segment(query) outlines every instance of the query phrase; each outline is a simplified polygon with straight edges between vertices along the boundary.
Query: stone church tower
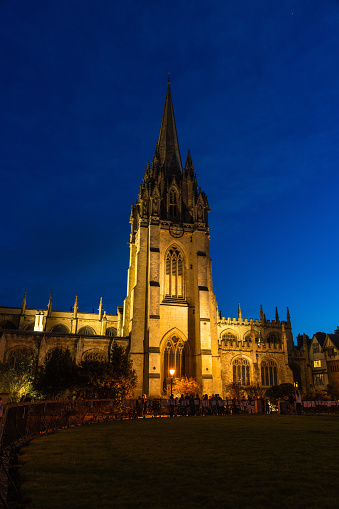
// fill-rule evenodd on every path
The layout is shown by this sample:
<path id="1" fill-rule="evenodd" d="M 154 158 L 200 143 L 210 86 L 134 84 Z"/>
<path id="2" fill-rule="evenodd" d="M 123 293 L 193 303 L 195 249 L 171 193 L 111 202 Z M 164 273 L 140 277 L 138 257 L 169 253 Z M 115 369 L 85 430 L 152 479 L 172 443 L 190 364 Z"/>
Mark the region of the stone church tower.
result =
<path id="1" fill-rule="evenodd" d="M 216 303 L 212 285 L 212 265 L 209 252 L 208 203 L 207 197 L 198 186 L 190 152 L 188 153 L 184 170 L 181 161 L 169 82 L 159 136 L 152 164 L 147 165 L 136 203 L 131 212 L 130 260 L 129 265 L 127 295 L 124 304 L 123 336 L 130 337 L 130 354 L 139 379 L 136 393 L 144 392 L 149 395 L 159 395 L 168 386 L 170 379 L 169 369 L 175 369 L 174 377 L 193 376 L 199 382 L 203 393 L 221 393 L 220 361 L 218 346 Z"/>

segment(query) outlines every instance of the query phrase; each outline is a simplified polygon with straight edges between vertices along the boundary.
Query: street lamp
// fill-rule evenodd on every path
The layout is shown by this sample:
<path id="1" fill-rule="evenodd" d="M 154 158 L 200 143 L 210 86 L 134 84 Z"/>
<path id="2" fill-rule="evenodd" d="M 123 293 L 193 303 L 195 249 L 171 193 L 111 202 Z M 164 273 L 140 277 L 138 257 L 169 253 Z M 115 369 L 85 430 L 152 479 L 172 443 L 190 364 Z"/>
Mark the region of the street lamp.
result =
<path id="1" fill-rule="evenodd" d="M 173 392 L 173 376 L 175 372 L 175 369 L 171 369 L 169 370 L 171 377 L 171 396 Z"/>

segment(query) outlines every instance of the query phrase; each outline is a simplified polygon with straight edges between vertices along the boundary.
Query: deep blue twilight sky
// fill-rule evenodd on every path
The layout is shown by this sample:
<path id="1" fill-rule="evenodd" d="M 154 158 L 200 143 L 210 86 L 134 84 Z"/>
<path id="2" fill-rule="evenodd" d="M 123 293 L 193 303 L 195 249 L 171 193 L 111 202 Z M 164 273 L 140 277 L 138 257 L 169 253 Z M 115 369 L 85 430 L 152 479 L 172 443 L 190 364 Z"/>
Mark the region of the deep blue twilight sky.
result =
<path id="1" fill-rule="evenodd" d="M 294 337 L 299 333 L 332 332 L 339 323 L 338 203 L 339 177 L 339 2 L 335 0 L 124 0 L 1 0 L 0 9 L 1 183 L 1 272 L 0 305 L 19 306 L 27 289 L 27 307 L 46 308 L 51 291 L 54 309 L 70 310 L 78 293 L 80 312 L 97 309 L 102 295 L 105 311 L 113 314 L 125 298 L 129 251 L 129 217 L 131 204 L 135 202 L 147 160 L 152 160 L 159 131 L 166 91 L 167 71 L 171 71 L 171 86 L 182 160 L 190 149 L 199 184 L 209 197 L 211 244 L 215 292 L 222 316 L 236 316 L 239 301 L 244 317 L 258 318 L 261 303 L 268 319 L 274 319 L 276 305 L 283 320 L 286 315 L 286 305 L 290 307 Z"/>

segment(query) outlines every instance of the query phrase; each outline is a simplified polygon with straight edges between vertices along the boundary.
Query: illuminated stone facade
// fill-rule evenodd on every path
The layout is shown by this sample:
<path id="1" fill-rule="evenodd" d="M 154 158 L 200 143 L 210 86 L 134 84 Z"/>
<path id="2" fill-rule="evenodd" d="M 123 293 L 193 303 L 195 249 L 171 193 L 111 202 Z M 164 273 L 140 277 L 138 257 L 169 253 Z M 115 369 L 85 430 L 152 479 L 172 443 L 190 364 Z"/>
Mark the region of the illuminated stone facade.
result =
<path id="1" fill-rule="evenodd" d="M 138 379 L 136 394 L 161 395 L 169 383 L 169 369 L 175 369 L 175 376 L 194 376 L 202 387 L 201 393 L 225 395 L 227 386 L 234 381 L 244 386 L 258 384 L 264 387 L 282 383 L 297 381 L 300 386 L 307 387 L 306 350 L 294 346 L 288 309 L 286 320 L 280 321 L 277 313 L 274 321 L 267 320 L 261 308 L 260 319 L 243 318 L 240 307 L 237 318 L 224 318 L 219 315 L 213 290 L 208 221 L 209 206 L 207 197 L 199 187 L 190 152 L 183 168 L 179 148 L 169 83 L 168 86 L 160 131 L 152 164 L 148 163 L 136 202 L 131 211 L 130 259 L 128 273 L 128 289 L 123 308 L 118 308 L 117 316 L 105 314 L 101 300 L 98 313 L 80 313 L 77 300 L 70 312 L 53 311 L 51 298 L 47 310 L 26 309 L 26 295 L 21 308 L 0 308 L 0 361 L 4 360 L 21 348 L 34 351 L 41 365 L 47 352 L 56 346 L 68 347 L 78 363 L 85 358 L 107 360 L 114 336 L 123 345 L 129 348 Z"/>

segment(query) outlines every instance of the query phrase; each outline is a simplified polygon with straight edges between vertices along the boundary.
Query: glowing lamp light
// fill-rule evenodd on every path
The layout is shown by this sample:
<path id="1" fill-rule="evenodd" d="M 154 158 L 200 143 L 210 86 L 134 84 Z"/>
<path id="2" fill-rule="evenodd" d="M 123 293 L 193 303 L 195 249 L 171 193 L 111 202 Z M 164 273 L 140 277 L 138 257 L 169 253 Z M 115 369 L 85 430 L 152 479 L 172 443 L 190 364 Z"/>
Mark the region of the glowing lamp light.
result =
<path id="1" fill-rule="evenodd" d="M 173 393 L 173 376 L 175 372 L 175 369 L 171 369 L 169 370 L 171 377 L 171 397 Z"/>

